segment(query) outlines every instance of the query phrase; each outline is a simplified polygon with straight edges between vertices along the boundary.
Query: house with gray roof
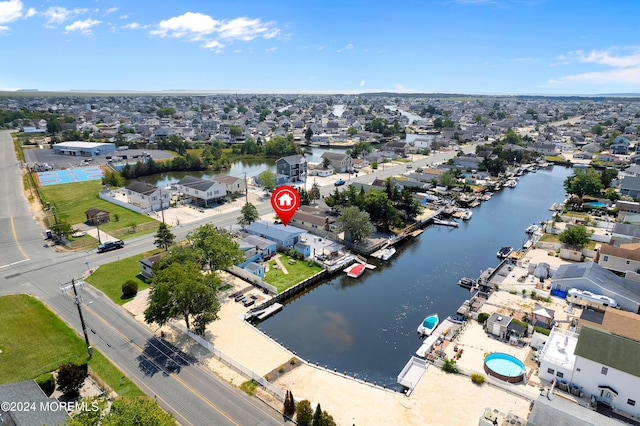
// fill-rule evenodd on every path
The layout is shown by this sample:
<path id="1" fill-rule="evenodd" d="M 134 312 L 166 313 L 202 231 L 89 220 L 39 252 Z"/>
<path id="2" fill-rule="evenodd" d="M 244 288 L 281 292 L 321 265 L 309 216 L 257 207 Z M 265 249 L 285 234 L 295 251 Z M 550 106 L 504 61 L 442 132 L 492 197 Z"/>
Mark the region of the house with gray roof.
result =
<path id="1" fill-rule="evenodd" d="M 323 159 L 326 158 L 331 162 L 331 165 L 336 172 L 343 173 L 347 172 L 352 170 L 352 157 L 345 153 L 334 152 L 326 151 L 321 156 Z"/>
<path id="2" fill-rule="evenodd" d="M 627 195 L 635 199 L 640 195 L 640 177 L 630 176 L 626 176 L 621 180 L 620 187 L 620 195 Z"/>
<path id="3" fill-rule="evenodd" d="M 184 194 L 185 198 L 192 200 L 194 204 L 205 206 L 209 206 L 211 202 L 214 202 L 225 197 L 227 193 L 226 185 L 210 180 L 198 178 L 191 176 L 186 176 L 176 183 L 176 188 Z"/>
<path id="4" fill-rule="evenodd" d="M 3 404 L 0 410 L 0 424 L 10 426 L 28 426 L 37 425 L 54 426 L 67 424 L 70 418 L 65 409 L 60 409 L 60 402 L 55 398 L 49 398 L 34 380 L 26 380 L 28 381 L 17 382 L 0 385 L 0 400 Z M 14 404 L 15 408 L 26 407 L 34 407 L 34 409 L 21 409 L 11 410 Z M 39 407 L 52 407 L 48 410 Z M 9 403 L 7 408 L 5 403 Z"/>
<path id="5" fill-rule="evenodd" d="M 285 226 L 281 224 L 275 224 L 263 221 L 259 221 L 252 223 L 245 228 L 247 233 L 252 235 L 256 235 L 271 241 L 276 242 L 278 246 L 286 248 L 292 248 L 299 240 L 301 235 L 307 231 L 291 226 Z"/>
<path id="6" fill-rule="evenodd" d="M 621 277 L 594 262 L 584 262 L 580 263 L 566 264 L 558 267 L 552 278 L 552 288 L 563 291 L 567 291 L 573 288 L 589 291 L 595 294 L 603 295 L 614 299 L 620 305 L 621 309 L 631 312 L 640 313 L 640 283 L 636 281 Z"/>
<path id="7" fill-rule="evenodd" d="M 164 191 L 153 185 L 139 181 L 133 181 L 123 189 L 127 198 L 127 203 L 137 207 L 143 210 L 150 210 L 157 211 L 170 207 L 169 191 Z"/>
<path id="8" fill-rule="evenodd" d="M 307 162 L 305 157 L 301 155 L 293 155 L 279 158 L 276 162 L 277 175 L 286 176 L 287 183 L 300 182 L 306 181 L 307 173 Z"/>

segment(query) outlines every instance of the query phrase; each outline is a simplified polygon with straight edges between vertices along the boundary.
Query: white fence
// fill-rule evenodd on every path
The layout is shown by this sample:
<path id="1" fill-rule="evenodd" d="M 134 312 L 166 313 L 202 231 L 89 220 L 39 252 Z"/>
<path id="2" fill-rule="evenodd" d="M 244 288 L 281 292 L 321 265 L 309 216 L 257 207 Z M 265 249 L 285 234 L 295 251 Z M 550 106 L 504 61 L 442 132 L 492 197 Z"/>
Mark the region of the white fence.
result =
<path id="1" fill-rule="evenodd" d="M 272 384 L 261 375 L 251 370 L 216 348 L 209 342 L 200 336 L 196 335 L 188 330 L 182 324 L 175 322 L 170 322 L 170 325 L 193 339 L 200 345 L 206 349 L 214 355 L 214 357 L 225 363 L 227 365 L 251 380 L 253 380 L 270 393 L 280 400 L 284 402 L 285 395 L 285 391 L 277 386 Z"/>
<path id="2" fill-rule="evenodd" d="M 233 274 L 248 282 L 260 287 L 268 290 L 272 294 L 278 295 L 278 291 L 276 287 L 269 284 L 263 281 L 260 277 L 253 274 L 239 267 L 234 265 L 228 271 Z"/>
<path id="3" fill-rule="evenodd" d="M 146 214 L 150 209 L 142 209 L 138 207 L 132 205 L 123 201 L 121 201 L 110 195 L 102 192 L 99 193 L 99 198 L 109 202 L 141 214 Z"/>

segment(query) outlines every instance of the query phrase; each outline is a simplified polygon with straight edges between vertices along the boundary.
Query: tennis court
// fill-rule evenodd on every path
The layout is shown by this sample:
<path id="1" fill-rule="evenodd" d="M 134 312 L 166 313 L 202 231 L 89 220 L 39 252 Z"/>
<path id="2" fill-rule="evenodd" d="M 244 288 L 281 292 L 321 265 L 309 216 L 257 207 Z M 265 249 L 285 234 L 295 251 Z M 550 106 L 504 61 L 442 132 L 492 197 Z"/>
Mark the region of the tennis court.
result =
<path id="1" fill-rule="evenodd" d="M 102 170 L 98 167 L 83 167 L 71 169 L 51 171 L 41 172 L 37 172 L 37 178 L 40 186 L 54 185 L 61 184 L 94 180 L 102 179 L 103 175 Z"/>

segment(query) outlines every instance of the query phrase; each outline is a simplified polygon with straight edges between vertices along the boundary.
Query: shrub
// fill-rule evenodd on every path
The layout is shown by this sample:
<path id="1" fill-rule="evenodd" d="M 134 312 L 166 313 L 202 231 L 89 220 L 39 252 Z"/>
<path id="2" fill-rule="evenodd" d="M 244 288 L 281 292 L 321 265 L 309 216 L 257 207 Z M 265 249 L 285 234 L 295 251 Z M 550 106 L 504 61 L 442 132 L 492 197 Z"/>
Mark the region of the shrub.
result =
<path id="1" fill-rule="evenodd" d="M 480 324 L 484 324 L 486 321 L 490 316 L 488 313 L 479 313 L 478 316 L 477 320 Z"/>
<path id="2" fill-rule="evenodd" d="M 542 327 L 535 326 L 534 329 L 534 331 L 536 331 L 542 334 L 549 336 L 551 330 L 547 329 L 546 329 Z"/>
<path id="3" fill-rule="evenodd" d="M 133 297 L 137 294 L 138 288 L 138 283 L 132 280 L 127 280 L 122 286 L 122 293 L 124 298 L 129 298 Z"/>
<path id="4" fill-rule="evenodd" d="M 239 388 L 250 396 L 254 396 L 253 395 L 257 386 L 256 382 L 252 380 L 250 380 L 242 383 L 239 387 Z"/>
<path id="5" fill-rule="evenodd" d="M 51 396 L 55 389 L 56 385 L 55 378 L 52 373 L 46 373 L 37 377 L 35 380 L 42 390 L 47 396 L 47 397 Z"/>
<path id="6" fill-rule="evenodd" d="M 459 372 L 458 368 L 456 364 L 456 361 L 452 359 L 445 359 L 442 368 L 442 370 L 446 372 L 446 373 L 450 373 L 454 374 Z"/>
<path id="7" fill-rule="evenodd" d="M 295 365 L 296 363 L 297 362 L 295 357 L 293 357 L 289 360 L 289 364 L 291 365 Z"/>
<path id="8" fill-rule="evenodd" d="M 296 405 L 296 419 L 298 424 L 303 425 L 309 425 L 313 419 L 314 412 L 311 407 L 310 401 L 306 400 L 299 401 Z"/>
<path id="9" fill-rule="evenodd" d="M 479 385 L 485 382 L 485 377 L 481 374 L 476 373 L 472 373 L 471 375 L 471 379 L 474 384 L 478 384 Z"/>
<path id="10" fill-rule="evenodd" d="M 278 370 L 281 374 L 285 372 L 286 370 L 285 366 L 283 365 L 281 365 Z"/>
<path id="11" fill-rule="evenodd" d="M 88 367 L 86 363 L 85 364 L 77 365 L 70 362 L 59 367 L 57 378 L 58 388 L 64 395 L 77 395 L 80 388 L 81 388 L 88 373 Z"/>

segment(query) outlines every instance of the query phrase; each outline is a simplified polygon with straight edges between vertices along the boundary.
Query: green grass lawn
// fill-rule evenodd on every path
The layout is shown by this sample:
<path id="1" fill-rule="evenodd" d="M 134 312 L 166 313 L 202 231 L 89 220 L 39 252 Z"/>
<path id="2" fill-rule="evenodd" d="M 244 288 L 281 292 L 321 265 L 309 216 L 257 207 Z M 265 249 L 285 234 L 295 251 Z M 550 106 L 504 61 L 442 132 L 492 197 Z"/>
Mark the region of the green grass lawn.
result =
<path id="1" fill-rule="evenodd" d="M 269 261 L 269 270 L 265 275 L 265 282 L 274 286 L 281 292 L 322 271 L 321 267 L 313 263 L 310 266 L 307 261 L 300 260 L 296 260 L 295 264 L 288 264 L 290 257 L 281 253 L 280 255 L 280 260 L 289 273 L 285 274 L 279 269 L 274 268 L 275 263 L 274 259 Z"/>
<path id="2" fill-rule="evenodd" d="M 142 396 L 142 391 L 127 378 L 98 351 L 94 349 L 92 358 L 88 361 L 85 341 L 80 337 L 42 303 L 29 295 L 11 295 L 0 297 L 0 321 L 4 326 L 0 328 L 0 383 L 7 383 L 32 379 L 41 374 L 55 370 L 61 365 L 68 362 L 82 363 L 87 361 L 90 368 L 110 387 L 119 394 L 125 396 Z M 72 310 L 72 301 L 68 302 Z"/>
<path id="3" fill-rule="evenodd" d="M 49 202 L 56 207 L 58 217 L 73 225 L 86 221 L 85 211 L 95 207 L 110 212 L 111 222 L 99 226 L 106 234 L 110 231 L 150 222 L 158 222 L 148 216 L 137 213 L 99 198 L 98 194 L 102 187 L 100 180 L 43 186 L 39 188 L 40 193 L 44 203 Z M 156 230 L 149 230 L 127 235 L 131 236 L 154 232 Z"/>
<path id="4" fill-rule="evenodd" d="M 90 276 L 85 280 L 103 292 L 117 304 L 122 305 L 131 299 L 122 299 L 122 285 L 128 280 L 132 280 L 138 283 L 138 291 L 141 291 L 149 287 L 147 281 L 141 274 L 141 269 L 139 261 L 161 250 L 150 253 L 142 254 L 123 259 L 107 264 L 101 266 Z"/>

